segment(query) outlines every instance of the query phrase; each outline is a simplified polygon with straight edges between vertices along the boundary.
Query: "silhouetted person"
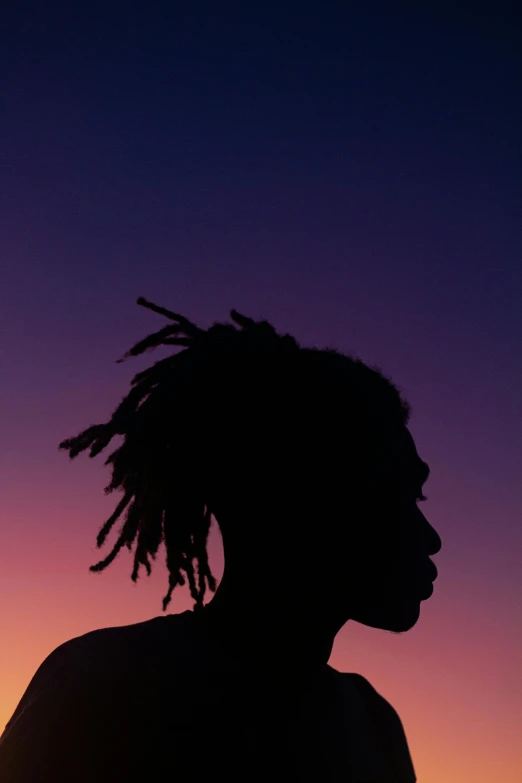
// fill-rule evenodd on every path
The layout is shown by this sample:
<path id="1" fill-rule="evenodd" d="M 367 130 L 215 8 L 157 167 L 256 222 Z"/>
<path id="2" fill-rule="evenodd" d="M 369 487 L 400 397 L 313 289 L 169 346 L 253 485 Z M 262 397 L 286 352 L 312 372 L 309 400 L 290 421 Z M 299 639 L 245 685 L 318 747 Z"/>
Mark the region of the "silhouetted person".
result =
<path id="1" fill-rule="evenodd" d="M 70 783 L 216 781 L 350 781 L 357 783 L 411 783 L 416 779 L 399 715 L 362 676 L 336 672 L 327 664 L 336 634 L 349 619 L 392 632 L 405 632 L 418 621 L 421 601 L 429 597 L 437 570 L 429 558 L 440 549 L 440 539 L 417 506 L 429 468 L 419 457 L 407 426 L 411 409 L 394 384 L 377 369 L 336 351 L 302 348 L 291 336 L 278 334 L 271 325 L 231 312 L 234 324 L 216 324 L 204 331 L 184 318 L 140 299 L 139 303 L 171 319 L 173 323 L 137 344 L 127 355 L 137 355 L 157 345 L 173 345 L 185 348 L 134 377 L 132 388 L 107 424 L 93 426 L 60 445 L 74 457 L 86 449 L 95 457 L 118 435 L 124 439 L 108 459 L 113 475 L 107 491 L 122 490 L 122 499 L 97 536 L 100 547 L 120 517 L 124 520 L 112 552 L 91 570 L 103 571 L 125 546 L 134 553 L 133 581 L 142 567 L 148 572 L 161 544 L 165 545 L 169 582 L 164 611 L 176 586 L 187 581 L 195 604 L 194 611 L 162 616 L 134 625 L 96 630 L 62 644 L 39 667 L 0 740 L 0 783 Z M 224 537 L 225 571 L 214 597 L 204 606 L 205 590 L 216 591 L 206 549 L 212 512 Z"/>

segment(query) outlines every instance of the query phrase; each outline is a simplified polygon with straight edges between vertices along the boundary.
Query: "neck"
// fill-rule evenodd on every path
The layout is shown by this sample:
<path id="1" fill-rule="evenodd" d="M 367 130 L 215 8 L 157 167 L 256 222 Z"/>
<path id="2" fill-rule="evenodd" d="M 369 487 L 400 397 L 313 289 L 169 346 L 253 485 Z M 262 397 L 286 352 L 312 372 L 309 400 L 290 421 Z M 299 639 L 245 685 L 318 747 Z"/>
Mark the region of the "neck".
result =
<path id="1" fill-rule="evenodd" d="M 293 668 L 325 666 L 329 659 L 336 634 L 340 626 L 328 622 L 324 608 L 320 608 L 316 600 L 307 601 L 300 595 L 299 604 L 281 600 L 280 596 L 290 592 L 290 587 L 285 591 L 264 589 L 262 593 L 243 581 L 239 585 L 225 573 L 215 595 L 202 611 L 201 618 L 208 632 L 223 646 L 235 654 L 262 659 L 266 663 L 277 665 L 288 663 Z"/>

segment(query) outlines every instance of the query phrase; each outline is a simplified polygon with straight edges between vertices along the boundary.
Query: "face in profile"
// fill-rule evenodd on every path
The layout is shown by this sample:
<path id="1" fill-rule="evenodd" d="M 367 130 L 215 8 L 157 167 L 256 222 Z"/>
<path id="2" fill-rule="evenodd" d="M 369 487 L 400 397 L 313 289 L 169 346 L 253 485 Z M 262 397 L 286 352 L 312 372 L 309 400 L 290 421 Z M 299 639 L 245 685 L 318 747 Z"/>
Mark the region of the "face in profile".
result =
<path id="1" fill-rule="evenodd" d="M 367 504 L 363 502 L 357 523 L 355 536 L 342 543 L 346 547 L 343 556 L 341 547 L 335 556 L 336 594 L 345 605 L 341 610 L 346 612 L 346 619 L 350 618 L 368 626 L 402 633 L 413 627 L 419 618 L 421 602 L 431 596 L 437 571 L 431 559 L 441 548 L 441 540 L 419 507 L 419 498 L 423 498 L 422 487 L 429 473 L 429 467 L 418 455 L 414 441 L 408 429 L 404 427 L 400 437 L 390 451 L 390 464 L 383 466 L 381 480 L 377 480 L 377 487 L 382 486 L 382 494 L 375 490 L 375 497 L 369 497 Z"/>
<path id="2" fill-rule="evenodd" d="M 282 473 L 281 485 L 275 492 L 273 478 L 259 493 L 258 476 L 254 475 L 256 505 L 259 523 L 245 527 L 241 510 L 220 513 L 218 504 L 214 504 L 223 534 L 229 573 L 240 566 L 245 548 L 249 551 L 248 568 L 252 571 L 252 562 L 257 552 L 260 558 L 256 568 L 264 572 L 267 557 L 271 563 L 270 578 L 263 583 L 264 596 L 271 590 L 291 606 L 294 594 L 296 584 L 300 584 L 300 596 L 311 611 L 317 614 L 328 627 L 338 629 L 350 619 L 368 626 L 402 633 L 413 627 L 419 618 L 422 601 L 430 597 L 437 571 L 431 559 L 441 548 L 440 538 L 418 506 L 429 467 L 418 455 L 414 441 L 408 429 L 404 426 L 393 441 L 384 445 L 386 456 L 372 472 L 372 488 L 355 499 L 345 496 L 345 468 L 336 450 L 333 466 L 327 448 L 313 456 L 314 474 L 303 483 L 300 471 Z M 242 485 L 247 486 L 245 508 L 249 506 L 248 498 L 253 494 L 245 476 Z M 257 531 L 266 529 L 267 519 L 274 523 L 262 538 Z M 219 474 L 219 482 L 222 489 L 227 476 Z M 292 524 L 285 533 L 289 519 L 296 519 L 297 528 Z M 290 497 L 289 505 L 282 506 L 284 496 Z M 250 538 L 252 528 L 256 531 L 256 540 Z M 238 531 L 244 531 L 244 539 L 238 539 Z M 229 489 L 237 494 L 237 483 Z M 304 458 L 310 462 L 308 453 L 303 449 Z"/>

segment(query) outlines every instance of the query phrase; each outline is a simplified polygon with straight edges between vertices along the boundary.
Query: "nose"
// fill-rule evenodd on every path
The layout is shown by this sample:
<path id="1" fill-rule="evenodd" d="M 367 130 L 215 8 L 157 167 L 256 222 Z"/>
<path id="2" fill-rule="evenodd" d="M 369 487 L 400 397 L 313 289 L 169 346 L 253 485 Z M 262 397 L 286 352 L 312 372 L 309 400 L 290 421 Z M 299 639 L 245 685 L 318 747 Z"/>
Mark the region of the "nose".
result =
<path id="1" fill-rule="evenodd" d="M 428 529 L 428 551 L 430 556 L 436 555 L 440 551 L 442 547 L 442 542 L 440 536 L 430 523 L 426 521 Z"/>
<path id="2" fill-rule="evenodd" d="M 442 549 L 442 542 L 440 536 L 427 519 L 420 509 L 417 507 L 418 513 L 421 519 L 421 525 L 419 529 L 419 534 L 421 537 L 424 551 L 430 556 L 436 555 Z"/>

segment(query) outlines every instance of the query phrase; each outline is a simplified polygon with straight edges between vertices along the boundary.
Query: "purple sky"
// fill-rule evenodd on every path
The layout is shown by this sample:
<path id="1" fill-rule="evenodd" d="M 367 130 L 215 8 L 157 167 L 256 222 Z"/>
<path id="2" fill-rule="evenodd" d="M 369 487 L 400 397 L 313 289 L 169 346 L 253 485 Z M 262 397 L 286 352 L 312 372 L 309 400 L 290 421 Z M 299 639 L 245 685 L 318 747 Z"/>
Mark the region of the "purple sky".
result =
<path id="1" fill-rule="evenodd" d="M 505 736 L 519 705 L 513 650 L 520 650 L 522 410 L 522 275 L 519 209 L 520 155 L 519 59 L 513 13 L 495 4 L 481 14 L 382 2 L 353 13 L 348 3 L 277 4 L 141 3 L 132 5 L 28 3 L 9 9 L 2 58 L 2 205 L 0 231 L 2 352 L 0 486 L 2 493 L 0 544 L 7 560 L 0 582 L 16 600 L 0 623 L 27 654 L 19 675 L 18 693 L 52 645 L 95 626 L 135 621 L 160 612 L 162 584 L 134 616 L 126 563 L 116 581 L 105 575 L 110 609 L 85 611 L 80 622 L 73 596 L 58 611 L 55 597 L 82 581 L 84 608 L 94 583 L 86 572 L 101 517 L 106 472 L 87 460 L 69 465 L 57 442 L 110 414 L 133 376 L 151 357 L 118 366 L 114 361 L 139 338 L 163 325 L 160 318 L 134 305 L 140 295 L 184 314 L 204 326 L 227 317 L 231 307 L 294 334 L 303 344 L 330 345 L 356 354 L 390 374 L 413 405 L 411 430 L 431 470 L 424 511 L 442 535 L 439 588 L 412 635 L 382 645 L 405 644 L 404 672 L 440 639 L 444 667 L 431 677 L 466 677 L 466 662 L 454 663 L 477 648 L 477 682 L 488 682 L 484 700 L 503 694 L 498 712 Z M 515 766 L 506 767 L 499 778 L 486 757 L 474 760 L 462 750 L 460 780 L 517 782 Z M 436 739 L 418 737 L 422 781 L 449 780 L 448 770 L 435 769 Z M 358 630 L 361 661 L 367 659 L 374 635 Z M 394 694 L 414 714 L 413 684 Z M 444 731 L 446 706 L 435 702 L 436 731 Z M 349 635 L 340 637 L 337 662 L 348 660 Z M 487 680 L 491 660 L 506 680 Z M 35 632 L 18 630 L 25 615 Z M 6 659 L 0 659 L 0 674 L 9 675 Z M 487 745 L 480 733 L 469 742 Z"/>

